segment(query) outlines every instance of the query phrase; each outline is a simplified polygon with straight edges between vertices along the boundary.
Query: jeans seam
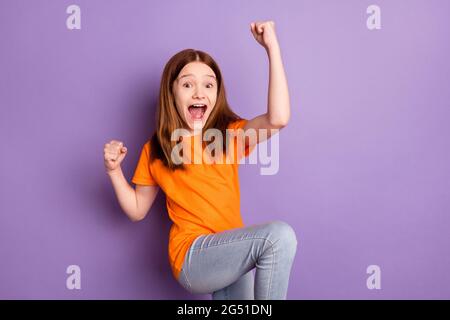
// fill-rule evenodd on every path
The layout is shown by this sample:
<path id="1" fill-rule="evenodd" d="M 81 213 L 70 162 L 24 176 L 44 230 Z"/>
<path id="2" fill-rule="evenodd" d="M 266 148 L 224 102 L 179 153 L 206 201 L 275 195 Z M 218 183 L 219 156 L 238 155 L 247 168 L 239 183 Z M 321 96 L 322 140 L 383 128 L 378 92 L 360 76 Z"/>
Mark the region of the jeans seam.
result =
<path id="1" fill-rule="evenodd" d="M 270 291 L 271 290 L 272 280 L 274 269 L 275 260 L 275 256 L 273 248 L 273 243 L 271 247 L 272 255 L 272 266 L 271 270 L 269 283 L 268 290 L 266 297 L 266 301 L 269 297 Z"/>
<path id="2" fill-rule="evenodd" d="M 268 242 L 273 246 L 273 242 L 266 238 L 262 237 L 253 238 L 250 238 L 238 239 L 225 242 L 217 243 L 219 244 L 210 245 L 203 247 L 203 246 L 199 248 L 193 248 L 190 250 L 195 251 L 202 249 L 204 249 L 217 246 L 224 244 L 228 244 L 240 241 L 250 240 L 254 240 L 258 239 L 260 240 L 264 240 Z"/>
<path id="3" fill-rule="evenodd" d="M 192 286 L 189 280 L 188 275 L 184 267 L 187 261 L 187 267 L 190 267 L 191 255 L 193 250 L 193 246 L 200 237 L 204 235 L 200 235 L 196 237 L 188 250 L 186 254 L 184 263 L 183 264 L 182 271 L 183 273 L 188 286 L 188 290 L 192 290 Z"/>
<path id="4" fill-rule="evenodd" d="M 188 278 L 188 277 L 186 272 L 183 268 L 182 271 L 184 275 L 184 277 L 187 283 L 189 290 L 191 290 L 191 285 Z"/>

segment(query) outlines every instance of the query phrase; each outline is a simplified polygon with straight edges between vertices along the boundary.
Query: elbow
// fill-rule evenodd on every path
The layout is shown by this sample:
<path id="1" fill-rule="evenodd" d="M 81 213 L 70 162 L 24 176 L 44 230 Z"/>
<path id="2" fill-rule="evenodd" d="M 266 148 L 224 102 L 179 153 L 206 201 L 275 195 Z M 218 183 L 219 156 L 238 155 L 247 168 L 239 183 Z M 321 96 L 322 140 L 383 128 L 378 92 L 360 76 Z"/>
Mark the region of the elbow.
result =
<path id="1" fill-rule="evenodd" d="M 275 129 L 279 129 L 284 128 L 288 124 L 290 117 L 290 107 L 291 106 L 287 105 L 285 107 L 276 109 L 279 112 L 269 112 L 267 113 L 269 125 Z"/>
<path id="2" fill-rule="evenodd" d="M 276 129 L 281 129 L 287 126 L 287 125 L 289 121 L 289 116 L 284 116 L 286 117 L 279 117 L 270 119 L 269 124 L 270 122 L 270 126 Z"/>
<path id="3" fill-rule="evenodd" d="M 133 222 L 138 222 L 144 219 L 145 215 L 139 214 L 132 214 L 134 215 L 129 215 L 129 219 Z"/>

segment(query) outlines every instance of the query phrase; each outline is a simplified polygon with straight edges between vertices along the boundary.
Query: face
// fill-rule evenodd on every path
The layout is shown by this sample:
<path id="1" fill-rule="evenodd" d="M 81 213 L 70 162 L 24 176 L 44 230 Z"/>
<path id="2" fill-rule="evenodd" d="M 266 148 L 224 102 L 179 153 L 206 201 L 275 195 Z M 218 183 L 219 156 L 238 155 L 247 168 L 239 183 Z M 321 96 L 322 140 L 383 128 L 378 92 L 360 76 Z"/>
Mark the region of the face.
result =
<path id="1" fill-rule="evenodd" d="M 191 62 L 183 67 L 173 85 L 173 90 L 176 106 L 179 113 L 184 120 L 188 125 L 192 133 L 195 126 L 203 128 L 216 103 L 218 89 L 214 71 L 207 65 L 201 62 Z"/>

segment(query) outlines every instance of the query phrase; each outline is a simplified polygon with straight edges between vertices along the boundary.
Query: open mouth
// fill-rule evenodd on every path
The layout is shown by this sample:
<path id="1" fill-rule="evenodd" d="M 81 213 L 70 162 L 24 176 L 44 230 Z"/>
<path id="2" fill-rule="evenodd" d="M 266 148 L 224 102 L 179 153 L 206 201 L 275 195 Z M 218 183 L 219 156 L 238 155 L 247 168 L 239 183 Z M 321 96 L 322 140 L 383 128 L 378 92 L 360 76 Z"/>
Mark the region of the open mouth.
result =
<path id="1" fill-rule="evenodd" d="M 190 106 L 189 105 L 188 110 L 189 112 L 193 120 L 201 120 L 206 111 L 207 107 L 205 104 L 194 104 Z"/>

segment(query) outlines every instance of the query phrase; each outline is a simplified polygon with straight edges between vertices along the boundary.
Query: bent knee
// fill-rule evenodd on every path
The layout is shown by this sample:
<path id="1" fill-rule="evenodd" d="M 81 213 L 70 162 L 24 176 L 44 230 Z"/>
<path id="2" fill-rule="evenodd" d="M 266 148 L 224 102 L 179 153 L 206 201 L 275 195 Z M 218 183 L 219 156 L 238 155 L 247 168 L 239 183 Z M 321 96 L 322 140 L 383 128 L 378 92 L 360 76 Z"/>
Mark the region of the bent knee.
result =
<path id="1" fill-rule="evenodd" d="M 297 237 L 295 231 L 290 224 L 280 220 L 276 220 L 269 223 L 270 230 L 275 242 L 279 243 L 282 247 L 290 247 L 295 249 L 297 246 Z"/>

